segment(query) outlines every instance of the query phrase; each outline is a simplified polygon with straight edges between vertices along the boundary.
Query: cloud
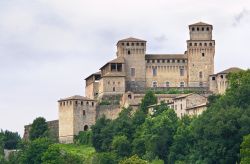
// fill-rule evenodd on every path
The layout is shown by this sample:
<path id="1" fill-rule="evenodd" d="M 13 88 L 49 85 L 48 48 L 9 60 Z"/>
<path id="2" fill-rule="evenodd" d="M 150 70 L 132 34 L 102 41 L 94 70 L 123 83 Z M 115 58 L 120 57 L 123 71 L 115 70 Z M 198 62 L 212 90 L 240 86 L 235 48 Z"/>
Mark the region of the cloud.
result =
<path id="1" fill-rule="evenodd" d="M 250 10 L 244 9 L 242 9 L 242 11 L 236 15 L 235 15 L 234 19 L 233 26 L 236 26 L 241 23 L 241 22 L 244 18 L 249 16 L 250 14 Z"/>

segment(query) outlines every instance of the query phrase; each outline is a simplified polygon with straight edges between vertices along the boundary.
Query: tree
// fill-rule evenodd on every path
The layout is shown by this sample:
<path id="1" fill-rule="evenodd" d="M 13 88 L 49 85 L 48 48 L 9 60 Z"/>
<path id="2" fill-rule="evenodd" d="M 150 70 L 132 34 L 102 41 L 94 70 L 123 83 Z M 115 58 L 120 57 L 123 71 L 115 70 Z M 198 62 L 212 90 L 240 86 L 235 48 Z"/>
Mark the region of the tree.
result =
<path id="1" fill-rule="evenodd" d="M 118 156 L 123 157 L 129 156 L 131 153 L 131 147 L 130 143 L 127 138 L 126 136 L 116 136 L 113 138 L 112 145 L 112 149 Z"/>
<path id="2" fill-rule="evenodd" d="M 21 163 L 30 164 L 38 164 L 42 163 L 42 157 L 44 152 L 47 151 L 47 150 L 52 143 L 49 139 L 45 138 L 39 138 L 30 142 L 26 145 L 22 151 L 21 158 Z"/>
<path id="3" fill-rule="evenodd" d="M 35 119 L 32 124 L 31 127 L 29 134 L 29 136 L 30 140 L 34 140 L 38 138 L 47 137 L 48 137 L 48 126 L 45 119 L 43 117 L 39 117 Z"/>
<path id="4" fill-rule="evenodd" d="M 157 98 L 152 91 L 147 91 L 143 99 L 141 100 L 140 109 L 141 110 L 145 113 L 148 113 L 148 106 L 152 105 L 157 104 Z"/>
<path id="5" fill-rule="evenodd" d="M 117 164 L 117 155 L 113 152 L 106 152 L 104 153 L 96 153 L 96 154 L 93 158 L 92 163 L 95 164 Z"/>
<path id="6" fill-rule="evenodd" d="M 6 130 L 5 131 L 1 131 L 1 132 L 3 135 L 4 149 L 17 149 L 17 146 L 18 144 L 21 140 L 21 138 L 17 132 L 13 132 Z"/>
<path id="7" fill-rule="evenodd" d="M 42 164 L 75 164 L 80 164 L 85 162 L 78 156 L 70 153 L 68 153 L 64 151 L 59 148 L 58 144 L 51 144 L 48 149 L 42 154 Z"/>
<path id="8" fill-rule="evenodd" d="M 146 161 L 141 159 L 136 155 L 133 156 L 129 158 L 126 158 L 123 160 L 118 163 L 120 164 L 148 164 L 150 163 Z"/>
<path id="9" fill-rule="evenodd" d="M 80 144 L 92 146 L 92 139 L 93 135 L 92 131 L 80 131 L 82 132 L 78 132 L 80 133 L 76 136 L 74 140 L 75 140 L 75 142 Z"/>
<path id="10" fill-rule="evenodd" d="M 240 154 L 241 158 L 241 162 L 239 163 L 244 164 L 249 164 L 250 162 L 250 134 L 249 134 L 245 136 L 244 135 L 243 142 L 241 144 Z"/>

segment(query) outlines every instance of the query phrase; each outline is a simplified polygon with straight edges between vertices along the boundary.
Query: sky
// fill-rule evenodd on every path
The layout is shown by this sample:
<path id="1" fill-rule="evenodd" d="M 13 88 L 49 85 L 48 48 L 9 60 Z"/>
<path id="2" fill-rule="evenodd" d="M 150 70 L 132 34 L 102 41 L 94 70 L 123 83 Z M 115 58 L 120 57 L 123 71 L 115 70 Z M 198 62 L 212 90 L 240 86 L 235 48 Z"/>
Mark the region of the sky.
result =
<path id="1" fill-rule="evenodd" d="M 16 131 L 23 136 L 24 125 L 29 124 L 37 117 L 41 116 L 49 120 L 58 120 L 58 113 L 57 100 L 74 95 L 84 95 L 85 77 L 99 70 L 106 62 L 115 58 L 117 40 L 129 37 L 134 37 L 147 40 L 147 53 L 183 53 L 186 49 L 186 42 L 189 38 L 188 25 L 194 23 L 202 21 L 214 25 L 213 36 L 216 42 L 215 65 L 215 73 L 230 67 L 239 67 L 245 69 L 250 68 L 250 0 L 170 0 L 63 0 L 0 0 L 0 129 Z"/>

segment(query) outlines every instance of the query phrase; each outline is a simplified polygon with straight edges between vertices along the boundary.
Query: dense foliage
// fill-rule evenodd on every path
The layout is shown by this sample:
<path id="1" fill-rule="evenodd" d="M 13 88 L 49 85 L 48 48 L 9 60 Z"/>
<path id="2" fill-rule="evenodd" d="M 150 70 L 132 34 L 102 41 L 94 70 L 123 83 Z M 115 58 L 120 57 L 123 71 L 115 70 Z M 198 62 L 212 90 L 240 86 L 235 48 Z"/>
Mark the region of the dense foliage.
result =
<path id="1" fill-rule="evenodd" d="M 47 137 L 48 137 L 48 126 L 45 119 L 43 117 L 39 117 L 35 119 L 32 124 L 31 127 L 29 134 L 29 136 L 30 140 L 34 140 L 38 138 Z"/>
<path id="2" fill-rule="evenodd" d="M 2 148 L 11 150 L 12 149 L 17 149 L 18 144 L 21 140 L 21 138 L 17 132 L 12 132 L 7 130 L 3 131 L 1 129 L 0 136 L 0 147 L 2 147 Z"/>
<path id="3" fill-rule="evenodd" d="M 191 117 L 185 116 L 181 118 L 177 118 L 176 113 L 162 102 L 153 109 L 153 114 L 148 112 L 148 106 L 157 104 L 157 97 L 150 91 L 147 92 L 139 107 L 136 111 L 131 108 L 123 109 L 118 118 L 114 120 L 110 120 L 103 117 L 97 120 L 91 131 L 81 132 L 75 138 L 75 144 L 69 145 L 54 143 L 46 137 L 46 128 L 43 120 L 34 128 L 37 135 L 29 142 L 21 144 L 20 151 L 9 160 L 15 163 L 26 163 L 30 164 L 43 163 L 49 163 L 53 164 L 62 163 L 84 163 L 107 164 L 141 164 L 145 163 L 156 164 L 170 163 L 185 164 L 193 163 L 200 164 L 220 164 L 250 163 L 250 70 L 228 75 L 230 86 L 225 95 L 214 95 L 209 98 L 209 107 L 203 114 L 197 117 Z M 3 137 L 0 132 L 0 153 L 4 146 Z M 42 130 L 36 129 L 38 125 L 43 125 Z"/>

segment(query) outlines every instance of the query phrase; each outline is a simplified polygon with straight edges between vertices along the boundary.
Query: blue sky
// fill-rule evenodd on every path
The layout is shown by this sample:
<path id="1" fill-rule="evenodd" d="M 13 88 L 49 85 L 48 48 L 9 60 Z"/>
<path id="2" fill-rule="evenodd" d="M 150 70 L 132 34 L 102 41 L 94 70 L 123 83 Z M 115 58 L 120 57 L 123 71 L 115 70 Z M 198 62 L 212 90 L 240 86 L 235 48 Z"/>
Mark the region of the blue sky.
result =
<path id="1" fill-rule="evenodd" d="M 84 77 L 96 71 L 106 62 L 114 58 L 116 49 L 115 45 L 118 40 L 131 36 L 147 40 L 147 53 L 183 53 L 186 48 L 186 41 L 188 37 L 188 25 L 201 21 L 213 24 L 214 28 L 213 36 L 216 41 L 215 72 L 220 71 L 229 67 L 236 66 L 245 69 L 250 67 L 249 39 L 250 35 L 250 1 L 244 0 L 212 0 L 208 1 L 194 0 L 177 0 L 173 1 L 165 0 L 109 0 L 101 1 L 93 0 L 89 1 L 84 0 L 0 0 L 0 128 L 19 132 L 23 135 L 23 125 L 31 123 L 37 116 L 42 116 L 49 120 L 57 119 L 58 115 L 57 104 L 58 99 L 76 94 L 84 95 Z"/>

